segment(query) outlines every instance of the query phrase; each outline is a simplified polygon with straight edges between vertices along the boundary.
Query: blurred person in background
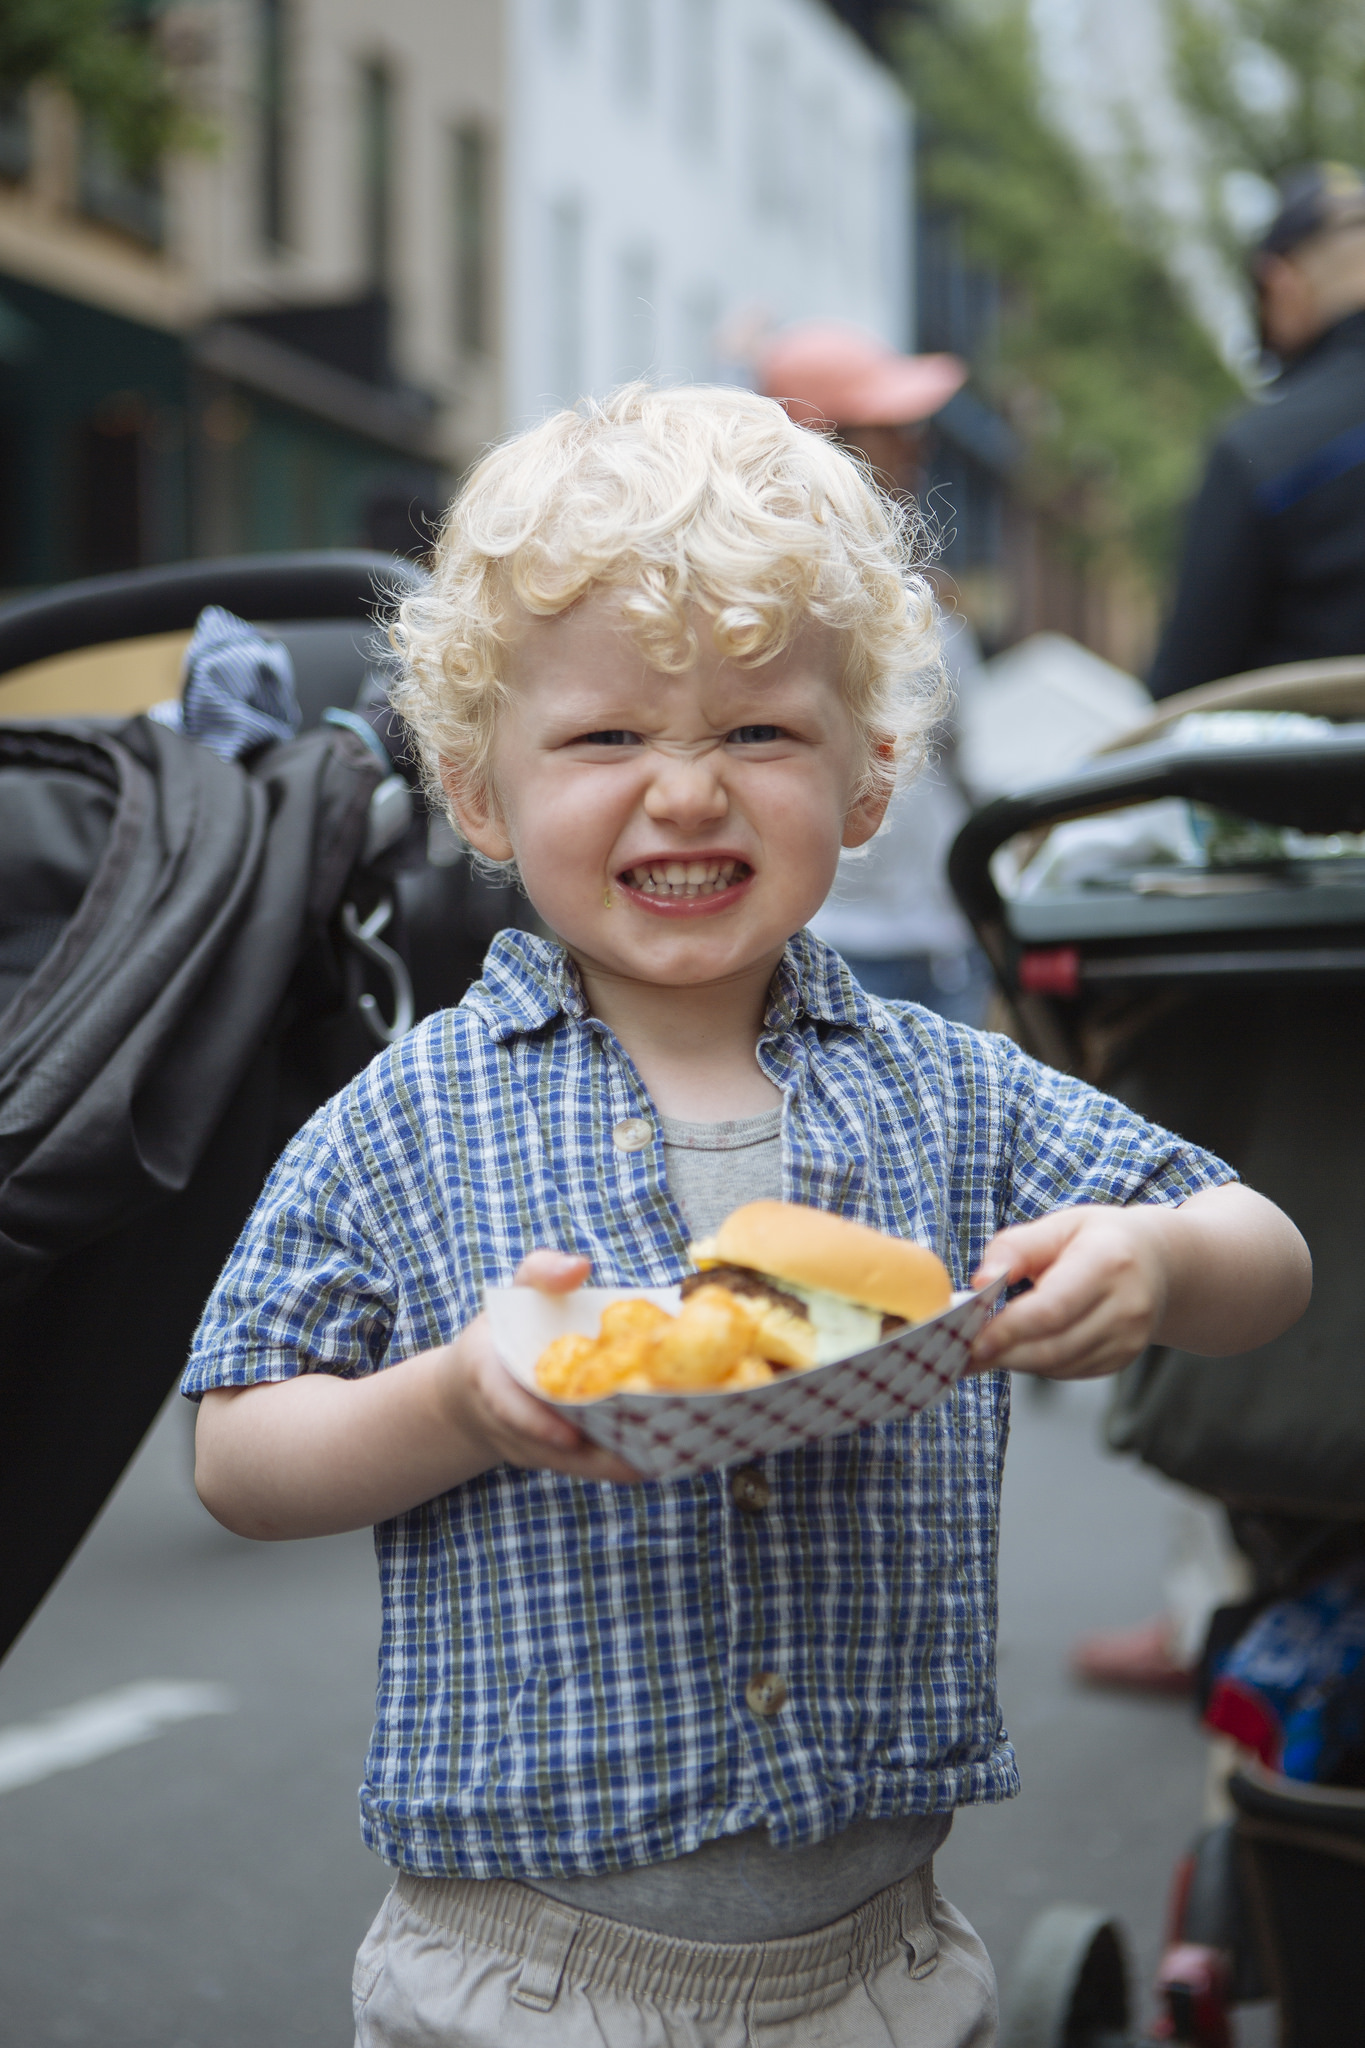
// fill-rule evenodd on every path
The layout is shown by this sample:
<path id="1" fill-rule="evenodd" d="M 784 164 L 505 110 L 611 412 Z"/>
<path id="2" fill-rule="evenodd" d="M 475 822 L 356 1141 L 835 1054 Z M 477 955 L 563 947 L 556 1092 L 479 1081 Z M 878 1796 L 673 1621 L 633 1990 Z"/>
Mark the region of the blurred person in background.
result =
<path id="1" fill-rule="evenodd" d="M 989 985 L 988 970 L 946 882 L 946 855 L 970 808 L 952 773 L 953 718 L 951 713 L 940 737 L 940 754 L 911 786 L 898 794 L 876 839 L 854 858 L 842 857 L 834 888 L 810 927 L 839 952 L 861 985 L 882 998 L 914 1001 L 957 1021 L 981 1025 Z M 921 488 L 924 426 L 966 382 L 966 366 L 950 354 L 903 356 L 851 325 L 803 321 L 773 335 L 759 348 L 757 367 L 761 391 L 780 400 L 796 422 L 827 431 L 867 463 L 883 487 L 909 499 Z M 945 660 L 956 703 L 972 688 L 982 663 L 976 637 L 967 621 L 952 611 L 945 619 Z"/>
<path id="2" fill-rule="evenodd" d="M 1365 177 L 1349 166 L 1317 163 L 1292 171 L 1281 181 L 1279 210 L 1255 252 L 1252 274 L 1263 346 L 1283 365 L 1264 400 L 1234 418 L 1217 440 L 1190 516 L 1174 604 L 1151 674 L 1151 694 L 1159 699 L 1237 673 L 1292 661 L 1365 654 Z"/>

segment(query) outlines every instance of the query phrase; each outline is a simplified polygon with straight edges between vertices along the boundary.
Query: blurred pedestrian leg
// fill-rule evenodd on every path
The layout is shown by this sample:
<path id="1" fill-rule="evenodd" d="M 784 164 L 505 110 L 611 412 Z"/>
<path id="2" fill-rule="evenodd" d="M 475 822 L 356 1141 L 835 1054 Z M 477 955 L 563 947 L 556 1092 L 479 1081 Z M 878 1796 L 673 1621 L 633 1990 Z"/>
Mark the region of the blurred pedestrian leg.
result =
<path id="1" fill-rule="evenodd" d="M 1249 1562 L 1237 1546 L 1221 1505 L 1191 1490 L 1172 1487 L 1168 1509 L 1169 1559 L 1163 1587 L 1164 1611 L 1132 1626 L 1087 1634 L 1075 1641 L 1068 1660 L 1074 1676 L 1088 1683 L 1180 1695 L 1191 1693 L 1212 1618 L 1218 1609 L 1246 1600 L 1253 1588 L 1253 1573 Z"/>

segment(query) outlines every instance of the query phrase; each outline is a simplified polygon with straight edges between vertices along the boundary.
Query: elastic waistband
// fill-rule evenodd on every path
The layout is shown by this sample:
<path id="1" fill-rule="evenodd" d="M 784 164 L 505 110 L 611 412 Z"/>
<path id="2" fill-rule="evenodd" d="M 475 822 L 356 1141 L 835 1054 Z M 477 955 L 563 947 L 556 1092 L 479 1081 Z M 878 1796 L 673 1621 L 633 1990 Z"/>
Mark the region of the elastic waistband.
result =
<path id="1" fill-rule="evenodd" d="M 840 1994 L 851 1975 L 872 1971 L 899 1947 L 909 1950 L 912 1976 L 927 1977 L 938 1960 L 938 1939 L 932 1921 L 932 1859 L 843 1918 L 808 1933 L 765 1942 L 715 1943 L 685 1941 L 570 1908 L 514 1881 L 424 1878 L 400 1872 L 393 1894 L 411 1912 L 464 1945 L 496 1951 L 522 1964 L 514 1999 L 535 2010 L 550 2010 L 565 1976 L 587 1989 L 613 1985 L 646 2002 L 689 2005 L 700 2011 L 729 2009 L 745 1997 L 776 2019 L 787 2005 L 806 2010 Z"/>

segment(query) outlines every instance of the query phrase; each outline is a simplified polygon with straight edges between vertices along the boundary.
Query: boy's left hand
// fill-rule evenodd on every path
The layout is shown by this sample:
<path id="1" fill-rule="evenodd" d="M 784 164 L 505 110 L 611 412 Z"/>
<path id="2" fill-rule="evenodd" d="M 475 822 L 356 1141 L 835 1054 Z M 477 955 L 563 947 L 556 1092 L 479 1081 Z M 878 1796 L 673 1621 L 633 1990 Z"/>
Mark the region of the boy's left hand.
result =
<path id="1" fill-rule="evenodd" d="M 1153 1206 L 1119 1207 L 1092 1206 L 1064 1209 L 1044 1219 L 1004 1230 L 992 1242 L 972 1280 L 974 1286 L 1007 1272 L 1012 1282 L 1031 1278 L 1033 1289 L 1013 1300 L 986 1325 L 973 1346 L 971 1372 L 1006 1368 L 1064 1380 L 1097 1377 L 1116 1372 L 1138 1355 L 1151 1340 L 1166 1308 L 1169 1277 L 1161 1224 L 1169 1212 Z"/>

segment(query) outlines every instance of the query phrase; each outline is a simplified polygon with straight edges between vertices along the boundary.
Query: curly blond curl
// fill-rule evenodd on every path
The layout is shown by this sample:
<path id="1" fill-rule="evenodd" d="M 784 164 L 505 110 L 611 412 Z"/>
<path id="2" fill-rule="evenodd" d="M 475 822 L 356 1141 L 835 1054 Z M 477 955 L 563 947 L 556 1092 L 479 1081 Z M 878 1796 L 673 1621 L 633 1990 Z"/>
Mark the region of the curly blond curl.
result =
<path id="1" fill-rule="evenodd" d="M 777 402 L 737 388 L 632 385 L 552 416 L 493 449 L 475 466 L 442 522 L 429 585 L 402 601 L 390 632 L 402 661 L 392 700 L 415 734 L 429 793 L 444 808 L 441 768 L 454 768 L 467 789 L 487 795 L 497 715 L 507 695 L 506 658 L 521 618 L 558 616 L 593 591 L 617 592 L 621 616 L 646 662 L 663 673 L 681 673 L 698 657 L 698 620 L 707 620 L 718 652 L 741 666 L 757 668 L 781 654 L 808 620 L 833 628 L 842 643 L 841 688 L 866 750 L 864 789 L 890 788 L 917 769 L 947 698 L 933 593 L 921 569 L 934 550 L 920 513 L 879 491 L 865 467 L 829 438 L 793 423 Z"/>

